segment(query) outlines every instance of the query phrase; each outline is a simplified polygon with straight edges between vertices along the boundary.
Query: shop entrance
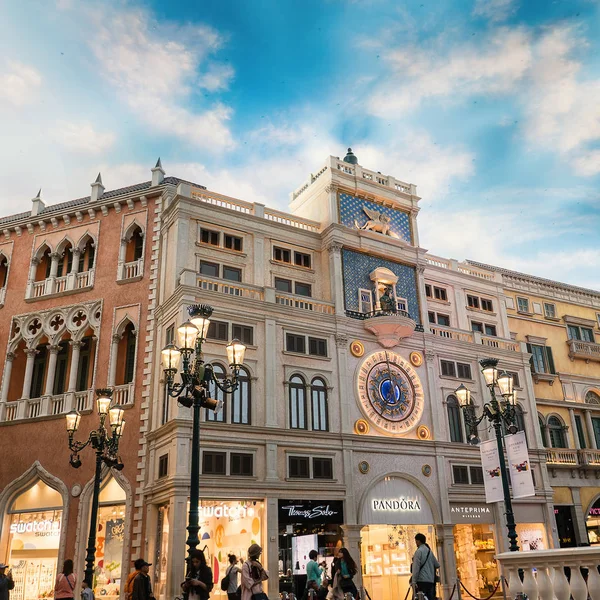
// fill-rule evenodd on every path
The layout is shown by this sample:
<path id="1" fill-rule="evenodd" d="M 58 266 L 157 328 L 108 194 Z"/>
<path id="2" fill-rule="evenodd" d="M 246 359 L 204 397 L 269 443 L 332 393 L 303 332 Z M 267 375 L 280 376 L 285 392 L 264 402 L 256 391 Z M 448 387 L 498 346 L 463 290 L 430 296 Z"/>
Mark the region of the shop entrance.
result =
<path id="1" fill-rule="evenodd" d="M 16 498 L 9 510 L 9 537 L 6 556 L 1 559 L 8 564 L 15 582 L 15 587 L 11 594 L 11 600 L 36 600 L 52 596 L 57 569 L 57 564 L 63 513 L 63 500 L 61 494 L 40 480 Z"/>
<path id="2" fill-rule="evenodd" d="M 586 522 L 587 534 L 590 545 L 596 546 L 600 546 L 600 498 L 598 498 L 589 510 Z"/>
<path id="3" fill-rule="evenodd" d="M 577 545 L 573 515 L 573 507 L 569 506 L 555 506 L 554 511 L 560 547 L 576 547 Z"/>

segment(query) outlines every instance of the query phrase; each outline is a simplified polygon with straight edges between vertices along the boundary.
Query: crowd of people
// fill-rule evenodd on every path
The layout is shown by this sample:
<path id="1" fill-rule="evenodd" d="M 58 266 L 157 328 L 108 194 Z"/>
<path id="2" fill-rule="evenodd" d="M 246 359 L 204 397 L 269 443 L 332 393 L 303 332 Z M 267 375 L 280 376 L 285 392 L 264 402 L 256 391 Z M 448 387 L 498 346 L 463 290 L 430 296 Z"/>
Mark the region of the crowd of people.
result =
<path id="1" fill-rule="evenodd" d="M 310 560 L 307 565 L 307 583 L 303 595 L 303 600 L 345 600 L 349 593 L 353 599 L 359 598 L 354 579 L 358 571 L 356 563 L 346 548 L 338 548 L 331 567 L 331 574 L 327 577 L 325 560 L 318 564 L 318 553 L 313 549 L 309 554 Z M 226 592 L 229 600 L 268 600 L 262 584 L 270 578 L 260 561 L 262 548 L 255 543 L 248 548 L 247 558 L 240 569 L 236 555 L 229 555 L 229 564 L 221 583 L 221 589 Z M 424 535 L 419 533 L 415 537 L 417 548 L 413 558 L 411 584 L 415 593 L 423 592 L 427 600 L 434 600 L 437 578 L 436 572 L 440 565 L 427 543 Z M 202 550 L 196 549 L 190 553 L 187 572 L 181 588 L 188 600 L 208 600 L 214 585 L 213 575 Z M 125 600 L 154 600 L 149 571 L 151 564 L 140 558 L 134 562 L 135 570 L 128 576 L 125 587 Z M 63 569 L 56 579 L 54 590 L 54 600 L 74 600 L 77 579 L 73 567 L 73 561 L 69 559 L 64 561 Z M 0 600 L 10 600 L 10 592 L 15 585 L 10 572 L 6 572 L 8 565 L 0 563 Z M 95 600 L 91 581 L 84 580 L 82 584 L 81 600 Z"/>

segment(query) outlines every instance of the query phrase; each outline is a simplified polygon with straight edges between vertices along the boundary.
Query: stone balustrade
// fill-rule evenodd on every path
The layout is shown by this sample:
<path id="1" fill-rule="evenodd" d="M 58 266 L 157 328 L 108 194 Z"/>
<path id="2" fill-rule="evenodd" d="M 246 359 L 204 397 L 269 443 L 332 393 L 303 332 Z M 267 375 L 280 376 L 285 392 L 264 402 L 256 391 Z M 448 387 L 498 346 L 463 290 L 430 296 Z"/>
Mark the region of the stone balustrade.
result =
<path id="1" fill-rule="evenodd" d="M 578 358 L 588 361 L 600 361 L 600 344 L 578 340 L 568 340 L 569 350 L 569 357 L 572 359 Z"/>
<path id="2" fill-rule="evenodd" d="M 91 269 L 80 273 L 70 273 L 67 275 L 59 277 L 49 277 L 40 281 L 29 281 L 26 292 L 26 299 L 29 300 L 61 294 L 70 293 L 80 290 L 92 288 L 94 284 L 95 269 Z"/>
<path id="3" fill-rule="evenodd" d="M 487 271 L 484 269 L 472 266 L 466 262 L 459 262 L 453 259 L 447 259 L 431 255 L 427 255 L 426 259 L 427 265 L 438 268 L 453 271 L 488 281 L 501 281 L 501 274 L 495 272 Z"/>
<path id="4" fill-rule="evenodd" d="M 587 547 L 585 548 L 571 548 L 524 552 L 508 552 L 496 555 L 496 559 L 501 566 L 502 572 L 508 583 L 506 598 L 513 600 L 520 594 L 526 594 L 528 600 L 586 600 L 600 600 L 600 547 Z M 565 566 L 571 570 L 568 579 L 565 573 Z M 521 568 L 523 573 L 523 580 L 518 576 Z"/>

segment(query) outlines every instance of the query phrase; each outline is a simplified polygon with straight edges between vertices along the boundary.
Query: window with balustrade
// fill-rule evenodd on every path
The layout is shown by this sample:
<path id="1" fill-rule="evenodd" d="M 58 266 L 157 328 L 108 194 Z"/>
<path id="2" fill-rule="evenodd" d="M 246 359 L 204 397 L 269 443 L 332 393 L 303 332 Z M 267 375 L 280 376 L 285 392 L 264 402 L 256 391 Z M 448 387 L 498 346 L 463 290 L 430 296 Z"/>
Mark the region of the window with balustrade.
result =
<path id="1" fill-rule="evenodd" d="M 549 442 L 552 448 L 568 448 L 566 433 L 566 427 L 559 417 L 555 416 L 550 416 L 547 421 L 547 429 Z"/>
<path id="2" fill-rule="evenodd" d="M 122 237 L 119 251 L 118 270 L 117 281 L 122 282 L 137 281 L 143 277 L 144 263 L 145 239 L 145 233 L 143 227 L 135 221 L 130 223 Z"/>

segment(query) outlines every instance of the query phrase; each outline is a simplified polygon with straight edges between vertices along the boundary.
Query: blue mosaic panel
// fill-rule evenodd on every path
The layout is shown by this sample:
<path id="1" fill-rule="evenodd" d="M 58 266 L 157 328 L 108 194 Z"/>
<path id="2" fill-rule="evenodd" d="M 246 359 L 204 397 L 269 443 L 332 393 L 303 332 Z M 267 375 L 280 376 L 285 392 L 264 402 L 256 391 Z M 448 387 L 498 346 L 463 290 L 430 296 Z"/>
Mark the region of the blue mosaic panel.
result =
<path id="1" fill-rule="evenodd" d="M 414 267 L 373 256 L 356 252 L 348 249 L 342 249 L 345 306 L 347 310 L 359 311 L 358 292 L 359 288 L 374 290 L 374 285 L 370 278 L 370 273 L 379 267 L 387 268 L 399 277 L 396 288 L 397 297 L 407 298 L 409 316 L 418 323 L 420 323 L 416 275 Z"/>
<path id="2" fill-rule="evenodd" d="M 410 221 L 408 213 L 390 208 L 371 202 L 367 200 L 358 198 L 345 193 L 339 193 L 340 215 L 340 223 L 351 228 L 356 229 L 356 222 L 361 228 L 369 219 L 363 208 L 384 214 L 390 218 L 390 230 L 397 235 L 403 240 L 412 244 L 412 240 L 410 228 Z"/>

